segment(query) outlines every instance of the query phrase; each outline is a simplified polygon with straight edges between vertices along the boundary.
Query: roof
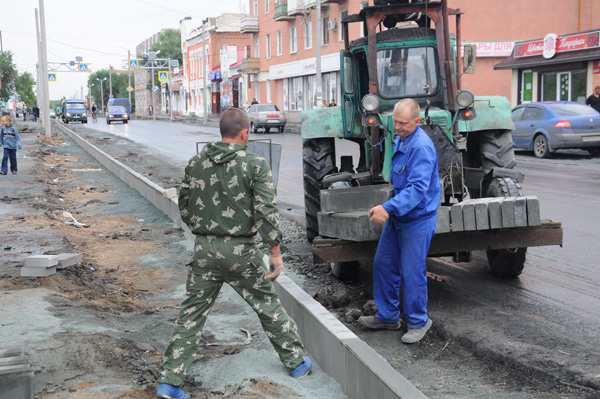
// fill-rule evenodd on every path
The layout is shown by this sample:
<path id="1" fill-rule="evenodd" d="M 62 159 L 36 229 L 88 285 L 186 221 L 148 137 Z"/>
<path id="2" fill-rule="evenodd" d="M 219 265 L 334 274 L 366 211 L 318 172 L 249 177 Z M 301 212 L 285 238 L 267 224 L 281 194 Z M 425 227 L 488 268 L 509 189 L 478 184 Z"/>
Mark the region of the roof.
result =
<path id="1" fill-rule="evenodd" d="M 550 66 L 561 64 L 587 61 L 600 59 L 600 48 L 597 43 L 593 44 L 588 47 L 589 43 L 585 45 L 587 48 L 577 50 L 557 52 L 552 58 L 544 58 L 543 54 L 517 57 L 515 55 L 520 45 L 526 45 L 529 43 L 540 42 L 544 39 L 537 39 L 535 40 L 529 40 L 516 43 L 510 56 L 494 66 L 494 70 L 528 68 L 533 67 Z M 598 30 L 591 30 L 593 31 L 578 32 L 574 34 L 562 35 L 557 38 L 565 40 L 575 37 L 589 35 L 597 35 Z"/>
<path id="2" fill-rule="evenodd" d="M 549 66 L 564 63 L 580 62 L 600 59 L 600 48 L 596 48 L 592 49 L 589 49 L 560 53 L 553 57 L 548 59 L 544 58 L 543 55 L 516 58 L 514 55 L 514 50 L 510 56 L 494 66 L 494 69 L 498 70 L 505 69 L 514 69 L 530 67 Z"/>

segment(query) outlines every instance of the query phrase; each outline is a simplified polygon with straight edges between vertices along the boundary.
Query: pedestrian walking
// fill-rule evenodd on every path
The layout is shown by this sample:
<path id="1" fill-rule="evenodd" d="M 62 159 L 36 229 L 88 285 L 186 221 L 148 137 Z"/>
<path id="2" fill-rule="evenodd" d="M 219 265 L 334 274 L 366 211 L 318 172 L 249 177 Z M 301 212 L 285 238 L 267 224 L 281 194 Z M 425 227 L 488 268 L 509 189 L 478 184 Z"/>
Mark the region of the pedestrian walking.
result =
<path id="1" fill-rule="evenodd" d="M 11 125 L 11 120 L 10 116 L 6 115 L 1 118 L 2 125 L 0 132 L 0 146 L 4 146 L 4 151 L 0 170 L 0 174 L 6 175 L 8 171 L 8 161 L 10 161 L 10 168 L 12 173 L 15 174 L 18 172 L 16 154 L 17 150 L 22 148 L 21 140 L 17 129 Z"/>
<path id="2" fill-rule="evenodd" d="M 27 113 L 27 107 L 25 104 L 23 107 L 23 121 L 26 121 Z"/>
<path id="3" fill-rule="evenodd" d="M 38 117 L 39 119 L 40 114 L 40 110 L 38 106 L 38 104 L 37 104 L 32 108 L 33 122 L 37 122 Z"/>
<path id="4" fill-rule="evenodd" d="M 427 291 L 426 258 L 431 240 L 435 232 L 437 210 L 440 204 L 441 191 L 439 182 L 437 153 L 433 143 L 427 134 L 420 126 L 420 106 L 412 99 L 403 99 L 396 104 L 393 113 L 393 123 L 396 135 L 393 149 L 391 182 L 394 189 L 394 197 L 383 204 L 372 208 L 369 212 L 370 222 L 385 224 L 374 259 L 373 274 L 373 290 L 374 300 L 378 310 L 375 316 L 361 316 L 358 323 L 367 328 L 397 330 L 401 327 L 399 303 L 400 286 L 403 288 L 403 311 L 408 323 L 408 332 L 402 336 L 402 342 L 409 344 L 419 342 L 431 327 L 432 321 L 427 314 Z"/>
<path id="5" fill-rule="evenodd" d="M 590 106 L 596 110 L 596 111 L 600 112 L 600 85 L 596 85 L 594 89 L 594 93 L 591 94 L 586 100 L 586 104 Z"/>
<path id="6" fill-rule="evenodd" d="M 247 114 L 238 108 L 230 108 L 222 113 L 219 126 L 222 141 L 207 144 L 202 152 L 191 158 L 186 167 L 178 201 L 182 219 L 196 236 L 193 257 L 187 279 L 187 297 L 181 305 L 181 310 L 170 342 L 159 370 L 158 398 L 190 398 L 180 389 L 187 371 L 192 363 L 207 316 L 218 295 L 223 283 L 229 284 L 257 313 L 262 326 L 283 363 L 290 371 L 292 377 L 299 378 L 308 374 L 312 366 L 297 331 L 297 326 L 283 308 L 272 284 L 283 270 L 280 246 L 282 236 L 279 226 L 279 215 L 275 200 L 276 192 L 269 165 L 265 159 L 247 151 L 250 123 Z M 254 236 L 258 231 L 266 248 L 270 248 L 269 271 L 264 270 L 263 254 L 256 246 Z"/>

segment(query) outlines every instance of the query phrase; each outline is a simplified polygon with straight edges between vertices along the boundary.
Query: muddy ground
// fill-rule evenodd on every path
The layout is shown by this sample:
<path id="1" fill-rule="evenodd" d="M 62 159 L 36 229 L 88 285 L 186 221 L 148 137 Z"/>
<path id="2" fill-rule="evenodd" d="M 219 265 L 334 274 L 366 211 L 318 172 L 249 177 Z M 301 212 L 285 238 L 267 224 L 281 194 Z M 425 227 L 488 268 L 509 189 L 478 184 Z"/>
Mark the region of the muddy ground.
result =
<path id="1" fill-rule="evenodd" d="M 44 253 L 79 251 L 84 254 L 84 263 L 76 268 L 58 274 L 50 279 L 24 281 L 15 277 L 18 272 L 16 257 L 0 269 L 1 302 L 21 291 L 27 295 L 18 295 L 15 304 L 36 289 L 36 296 L 46 291 L 60 292 L 48 309 L 56 314 L 63 312 L 80 312 L 83 321 L 87 312 L 95 312 L 105 319 L 107 327 L 124 331 L 117 336 L 94 333 L 82 339 L 80 334 L 61 332 L 59 342 L 49 343 L 46 359 L 40 354 L 40 361 L 60 357 L 70 372 L 46 366 L 40 373 L 40 398 L 66 398 L 94 374 L 109 380 L 135 380 L 141 389 L 130 396 L 105 395 L 93 397 L 151 397 L 156 368 L 176 311 L 171 298 L 149 302 L 145 300 L 148 292 L 161 292 L 161 282 L 168 278 L 184 280 L 184 268 L 163 268 L 164 261 L 184 263 L 187 259 L 181 245 L 185 240 L 180 231 L 155 210 L 129 203 L 123 197 L 129 188 L 104 185 L 96 164 L 80 154 L 63 153 L 64 139 L 60 138 L 44 140 L 42 149 L 35 154 L 40 191 L 9 196 L 3 203 L 13 205 L 33 201 L 36 213 L 15 215 L 8 222 L 11 242 L 23 240 L 29 246 L 7 249 L 4 253 L 26 253 L 38 242 L 45 243 Z M 561 379 L 558 372 L 546 372 L 465 342 L 454 341 L 443 328 L 435 328 L 421 343 L 408 347 L 399 344 L 395 355 L 388 358 L 389 363 L 431 398 L 596 398 L 598 391 Z M 370 264 L 362 265 L 360 279 L 343 282 L 333 278 L 328 264 L 313 264 L 310 248 L 302 227 L 283 218 L 284 242 L 282 246 L 288 274 L 316 299 L 338 316 L 349 328 L 361 334 L 355 322 L 361 314 L 373 314 Z M 76 131 L 103 150 L 165 188 L 178 187 L 183 165 L 172 165 L 143 147 L 114 136 L 94 132 L 84 127 L 76 127 Z M 187 383 L 202 397 L 285 397 L 285 387 L 267 379 L 235 384 L 216 393 L 202 388 L 202 383 L 189 378 Z M 93 225 L 93 229 L 75 229 L 64 224 L 59 215 L 63 208 L 69 209 L 80 221 Z M 224 355 L 223 348 L 206 347 L 200 360 Z M 49 228 L 64 238 L 55 242 L 42 234 Z M 147 327 L 129 331 L 126 326 L 141 324 Z M 87 179 L 80 176 L 97 173 L 99 178 Z M 279 393 L 266 393 L 274 386 Z M 91 179 L 95 184 L 84 184 Z"/>
<path id="2" fill-rule="evenodd" d="M 163 214 L 108 172 L 72 141 L 57 132 L 49 140 L 35 131 L 22 131 L 23 148 L 19 154 L 19 173 L 0 180 L 0 240 L 2 255 L 0 262 L 0 343 L 16 342 L 28 357 L 35 371 L 36 398 L 154 398 L 158 366 L 169 339 L 185 289 L 184 285 L 193 242 Z M 277 358 L 251 309 L 240 307 L 233 290 L 224 289 L 209 318 L 195 362 L 185 383 L 185 389 L 197 398 L 345 398 L 338 384 L 317 367 L 309 380 L 291 380 Z M 22 278 L 19 273 L 23 258 L 29 255 L 69 253 L 80 252 L 84 261 L 45 278 Z M 87 227 L 74 227 L 62 212 L 68 212 Z M 246 329 L 247 333 L 227 324 L 233 318 Z M 264 364 L 259 371 L 252 362 Z"/>

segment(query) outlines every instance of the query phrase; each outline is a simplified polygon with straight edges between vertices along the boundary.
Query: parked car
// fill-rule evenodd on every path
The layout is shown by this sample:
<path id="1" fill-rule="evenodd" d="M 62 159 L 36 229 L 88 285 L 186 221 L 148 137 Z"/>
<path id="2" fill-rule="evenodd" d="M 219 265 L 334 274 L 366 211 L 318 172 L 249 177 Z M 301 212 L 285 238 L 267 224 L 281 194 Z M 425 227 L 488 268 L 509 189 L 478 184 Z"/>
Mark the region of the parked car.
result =
<path id="1" fill-rule="evenodd" d="M 512 109 L 512 119 L 516 128 L 512 133 L 513 140 L 515 148 L 527 149 L 532 150 L 537 157 L 542 158 L 550 157 L 552 153 L 558 149 L 577 148 L 586 150 L 593 156 L 600 156 L 600 113 L 594 109 L 581 103 L 564 101 L 562 102 L 542 102 L 522 104 Z"/>
<path id="2" fill-rule="evenodd" d="M 54 109 L 50 109 L 49 112 L 51 119 L 56 119 L 57 115 L 55 110 Z"/>
<path id="3" fill-rule="evenodd" d="M 269 133 L 271 128 L 277 128 L 280 134 L 283 132 L 286 124 L 286 117 L 284 113 L 278 109 L 276 105 L 272 104 L 254 104 L 249 107 L 247 111 L 246 111 L 250 120 L 252 132 L 257 133 L 260 128 L 264 129 L 264 133 Z"/>
<path id="4" fill-rule="evenodd" d="M 117 121 L 121 121 L 125 124 L 127 124 L 130 116 L 124 106 L 107 106 L 106 113 L 106 120 L 107 124 L 111 124 L 113 122 Z"/>

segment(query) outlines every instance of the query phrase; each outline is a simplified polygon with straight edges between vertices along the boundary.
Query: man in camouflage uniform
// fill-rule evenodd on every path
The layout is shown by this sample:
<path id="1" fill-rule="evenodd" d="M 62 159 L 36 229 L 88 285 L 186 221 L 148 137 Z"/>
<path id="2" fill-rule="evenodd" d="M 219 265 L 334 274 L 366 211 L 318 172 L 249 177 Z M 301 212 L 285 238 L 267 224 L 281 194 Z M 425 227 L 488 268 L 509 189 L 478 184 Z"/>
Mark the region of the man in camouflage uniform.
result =
<path id="1" fill-rule="evenodd" d="M 231 108 L 223 113 L 220 122 L 222 141 L 208 144 L 203 151 L 192 158 L 188 163 L 180 190 L 179 205 L 182 219 L 196 236 L 193 258 L 187 281 L 187 298 L 183 302 L 170 344 L 167 349 L 161 366 L 157 398 L 189 398 L 180 387 L 193 360 L 207 316 L 224 282 L 229 284 L 256 312 L 266 333 L 284 365 L 290 369 L 293 377 L 302 377 L 310 372 L 311 362 L 305 353 L 296 325 L 283 308 L 272 284 L 283 269 L 279 244 L 282 236 L 278 227 L 279 215 L 275 200 L 275 189 L 270 168 L 265 159 L 246 151 L 250 125 L 247 115 L 239 109 Z M 270 272 L 265 271 L 262 252 L 256 247 L 254 237 L 256 232 L 260 233 L 265 247 L 270 248 Z"/>

